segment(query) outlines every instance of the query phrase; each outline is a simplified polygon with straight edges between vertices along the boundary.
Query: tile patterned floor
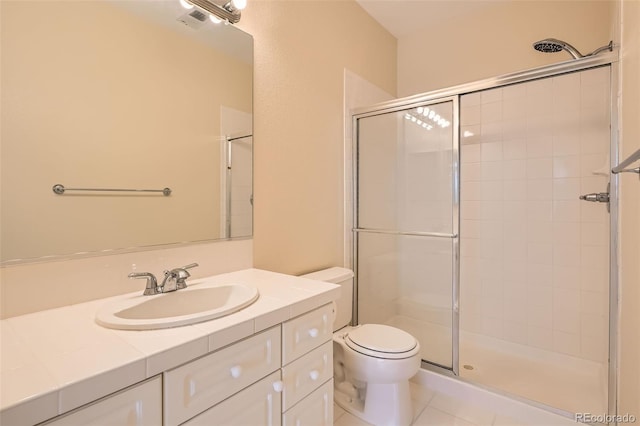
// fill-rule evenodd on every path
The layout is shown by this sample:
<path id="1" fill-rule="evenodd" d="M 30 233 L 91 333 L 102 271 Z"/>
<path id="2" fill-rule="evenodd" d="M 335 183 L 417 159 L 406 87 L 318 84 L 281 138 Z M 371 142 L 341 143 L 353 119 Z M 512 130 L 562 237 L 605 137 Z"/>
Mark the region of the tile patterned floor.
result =
<path id="1" fill-rule="evenodd" d="M 415 383 L 410 383 L 414 412 L 413 426 L 552 426 L 547 417 L 544 424 L 533 418 L 514 418 L 491 410 L 481 405 L 448 395 L 429 388 L 425 388 Z M 334 404 L 334 426 L 370 426 L 370 424 L 350 414 L 340 407 Z M 558 416 L 556 425 L 576 424 L 569 420 Z"/>

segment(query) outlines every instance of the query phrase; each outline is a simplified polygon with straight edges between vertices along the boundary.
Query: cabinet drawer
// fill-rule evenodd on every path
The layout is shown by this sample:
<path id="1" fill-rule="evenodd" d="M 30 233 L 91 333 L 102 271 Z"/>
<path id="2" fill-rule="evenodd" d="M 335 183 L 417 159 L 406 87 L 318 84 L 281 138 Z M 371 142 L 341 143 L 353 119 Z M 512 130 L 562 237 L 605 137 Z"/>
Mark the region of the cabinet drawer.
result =
<path id="1" fill-rule="evenodd" d="M 278 326 L 261 333 L 187 364 L 165 373 L 164 380 L 164 393 L 165 425 L 177 425 L 195 416 L 205 410 L 278 369 L 281 361 L 281 350 L 280 327 Z"/>
<path id="2" fill-rule="evenodd" d="M 213 425 L 240 426 L 254 425 L 281 426 L 281 392 L 276 390 L 281 383 L 279 370 L 251 386 L 183 424 L 183 426 L 209 426 Z"/>
<path id="3" fill-rule="evenodd" d="M 307 397 L 294 406 L 283 415 L 283 426 L 333 426 L 333 380 L 331 379 Z"/>
<path id="4" fill-rule="evenodd" d="M 284 384 L 283 397 L 283 411 L 286 411 L 307 395 L 314 391 L 320 385 L 333 377 L 333 358 L 332 354 L 333 346 L 333 342 L 329 341 L 316 349 L 284 367 L 282 371 L 282 380 Z"/>
<path id="5" fill-rule="evenodd" d="M 162 391 L 161 378 L 158 376 L 150 380 L 110 396 L 101 399 L 96 402 L 78 409 L 67 415 L 63 415 L 45 424 L 49 426 L 88 426 L 92 425 L 99 426 L 105 426 L 109 425 L 116 426 L 156 426 L 162 423 Z"/>
<path id="6" fill-rule="evenodd" d="M 284 323 L 282 335 L 283 341 L 283 366 L 289 363 L 327 341 L 332 339 L 333 325 L 333 307 L 331 303 L 293 319 Z"/>

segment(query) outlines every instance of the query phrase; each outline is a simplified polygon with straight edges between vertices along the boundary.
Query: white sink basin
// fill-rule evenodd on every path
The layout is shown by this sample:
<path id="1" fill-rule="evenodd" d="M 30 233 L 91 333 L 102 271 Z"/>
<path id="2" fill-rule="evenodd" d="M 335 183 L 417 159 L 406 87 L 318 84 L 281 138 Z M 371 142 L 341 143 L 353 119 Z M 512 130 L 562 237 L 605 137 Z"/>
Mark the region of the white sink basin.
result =
<path id="1" fill-rule="evenodd" d="M 147 330 L 173 327 L 186 325 L 218 318 L 233 313 L 250 305 L 258 299 L 259 294 L 256 288 L 242 284 L 203 284 L 192 286 L 177 291 L 151 296 L 136 295 L 125 299 L 120 299 L 107 304 L 96 313 L 96 322 L 102 326 L 109 328 L 135 330 Z"/>

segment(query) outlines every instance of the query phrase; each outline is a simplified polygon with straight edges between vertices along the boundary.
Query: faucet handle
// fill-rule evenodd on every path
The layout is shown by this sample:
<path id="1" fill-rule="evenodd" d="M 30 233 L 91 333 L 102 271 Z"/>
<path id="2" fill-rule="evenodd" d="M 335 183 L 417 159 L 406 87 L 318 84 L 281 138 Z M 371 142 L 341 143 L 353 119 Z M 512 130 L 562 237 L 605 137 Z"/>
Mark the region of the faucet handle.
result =
<path id="1" fill-rule="evenodd" d="M 178 268 L 181 269 L 185 270 L 190 269 L 196 267 L 200 266 L 199 265 L 198 263 L 193 263 L 188 265 L 181 267 L 183 268 Z"/>
<path id="2" fill-rule="evenodd" d="M 129 278 L 134 279 L 139 279 L 146 278 L 146 286 L 143 295 L 153 295 L 161 293 L 161 291 L 157 284 L 156 277 L 152 273 L 144 272 L 133 272 L 128 275 Z"/>
<path id="3" fill-rule="evenodd" d="M 180 268 L 176 268 L 171 271 L 174 275 L 176 279 L 176 285 L 177 289 L 182 289 L 187 287 L 186 283 L 186 279 L 190 277 L 190 273 L 186 270 L 196 267 L 200 265 L 197 263 L 193 263 L 188 265 L 187 265 Z"/>

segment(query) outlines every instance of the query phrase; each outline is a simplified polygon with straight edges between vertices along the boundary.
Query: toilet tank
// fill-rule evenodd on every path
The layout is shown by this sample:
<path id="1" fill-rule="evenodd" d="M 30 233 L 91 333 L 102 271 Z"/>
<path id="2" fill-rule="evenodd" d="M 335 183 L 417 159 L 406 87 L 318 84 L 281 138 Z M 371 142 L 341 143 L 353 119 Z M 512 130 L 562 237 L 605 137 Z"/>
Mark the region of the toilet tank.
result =
<path id="1" fill-rule="evenodd" d="M 333 267 L 321 270 L 300 276 L 305 278 L 337 284 L 341 286 L 341 292 L 340 296 L 335 302 L 337 306 L 336 311 L 336 317 L 333 326 L 334 331 L 349 325 L 352 317 L 353 289 L 353 280 L 354 274 L 352 270 L 340 267 Z"/>

